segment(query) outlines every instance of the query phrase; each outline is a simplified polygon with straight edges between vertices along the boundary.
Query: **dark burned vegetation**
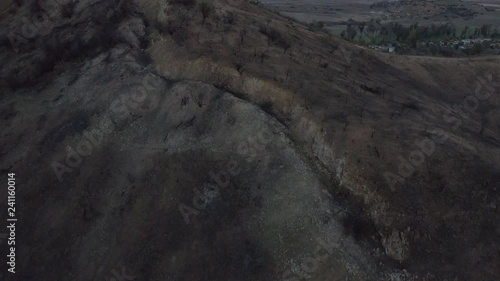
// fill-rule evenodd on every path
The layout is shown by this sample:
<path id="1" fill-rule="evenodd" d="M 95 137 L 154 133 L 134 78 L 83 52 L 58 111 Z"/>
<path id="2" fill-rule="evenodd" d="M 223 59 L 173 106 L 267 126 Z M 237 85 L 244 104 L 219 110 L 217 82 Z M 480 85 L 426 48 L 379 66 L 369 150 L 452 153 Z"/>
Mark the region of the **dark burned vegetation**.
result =
<path id="1" fill-rule="evenodd" d="M 458 269 L 474 254 L 462 254 L 455 259 L 456 245 L 463 246 L 464 251 L 477 251 L 485 258 L 476 258 L 484 264 L 495 264 L 488 252 L 476 250 L 487 244 L 496 250 L 496 240 L 494 184 L 498 182 L 493 165 L 484 165 L 483 160 L 463 147 L 468 141 L 489 154 L 497 144 L 489 130 L 494 129 L 495 107 L 491 102 L 491 112 L 481 110 L 481 123 L 464 125 L 464 135 L 458 130 L 452 133 L 459 141 L 436 146 L 436 153 L 426 158 L 424 163 L 394 191 L 388 188 L 382 174 L 386 169 L 398 174 L 400 154 L 409 162 L 415 140 L 431 136 L 432 127 L 446 127 L 439 110 L 451 103 L 451 95 L 459 99 L 475 89 L 463 82 L 480 70 L 497 68 L 470 61 L 465 67 L 457 62 L 425 61 L 412 58 L 388 57 L 336 39 L 322 32 L 313 32 L 307 26 L 285 20 L 251 5 L 237 6 L 246 1 L 225 1 L 165 0 L 156 6 L 167 10 L 146 8 L 143 13 L 103 0 L 95 4 L 93 13 L 79 12 L 69 5 L 60 17 L 64 19 L 46 35 L 33 38 L 20 48 L 21 54 L 13 56 L 16 64 L 6 64 L 2 77 L 14 89 L 40 85 L 47 93 L 61 62 L 68 61 L 78 70 L 78 64 L 99 54 L 103 64 L 129 65 L 121 56 L 113 57 L 110 48 L 121 52 L 126 44 L 132 46 L 135 62 L 155 69 L 154 75 L 161 76 L 181 89 L 199 86 L 202 93 L 218 87 L 220 96 L 238 103 L 248 102 L 262 116 L 278 122 L 291 145 L 286 158 L 295 150 L 307 154 L 299 163 L 328 172 L 317 191 L 306 179 L 304 194 L 331 188 L 335 198 L 325 200 L 333 211 L 307 217 L 319 218 L 320 227 L 335 221 L 335 228 L 345 239 L 368 249 L 362 254 L 384 264 L 379 266 L 392 272 L 404 266 L 409 272 L 426 273 L 453 280 L 454 276 L 440 275 L 441 268 Z M 56 123 L 57 129 L 47 129 L 55 118 L 39 118 L 38 130 L 46 130 L 45 137 L 37 144 L 44 147 L 47 154 L 63 150 L 65 136 L 80 135 L 94 119 L 91 106 L 84 106 L 85 114 Z M 192 115 L 181 122 L 172 122 L 172 127 L 201 137 L 216 131 L 222 136 L 243 128 L 256 118 L 241 118 L 240 106 L 234 116 L 218 119 L 206 127 L 199 124 L 211 119 Z M 231 192 L 251 188 L 246 186 L 226 190 L 223 214 L 238 214 L 242 207 L 262 206 L 268 198 L 251 198 Z M 62 90 L 46 102 L 61 104 L 82 85 L 80 73 L 68 73 Z M 210 114 L 227 113 L 226 107 L 211 107 L 210 103 L 190 100 L 187 96 L 178 100 L 179 111 L 210 109 Z M 141 47 L 128 41 L 121 31 L 138 18 L 145 23 L 147 35 L 136 34 L 141 41 Z M 218 216 L 215 203 L 202 215 L 208 231 L 199 236 L 216 235 L 219 228 L 211 223 Z M 112 71 L 98 72 L 98 83 L 128 83 L 128 76 L 108 76 Z M 172 137 L 170 131 L 155 135 L 162 125 L 152 125 L 150 133 L 138 135 L 140 141 L 155 137 L 164 141 Z M 0 116 L 11 125 L 23 114 L 18 103 Z M 85 201 L 82 214 L 86 223 L 94 223 L 99 217 Z M 165 175 L 155 164 L 143 179 L 148 187 L 155 184 L 154 175 Z M 284 161 L 255 161 L 266 173 Z M 112 149 L 106 149 L 105 154 L 95 153 L 112 167 Z M 195 178 L 196 174 L 182 174 L 180 170 L 164 179 L 171 184 L 170 177 Z M 185 233 L 193 235 L 186 227 L 184 232 L 164 230 L 182 241 Z M 151 47 L 143 52 L 144 62 L 134 54 L 149 43 Z M 165 202 L 152 195 L 151 199 L 160 209 Z M 137 127 L 122 125 L 116 134 L 128 129 L 135 132 Z M 176 248 L 155 231 L 165 247 Z M 134 125 L 144 121 L 143 116 L 131 116 Z M 436 77 L 437 85 L 425 83 L 426 77 Z M 183 223 L 179 214 L 167 213 L 176 221 Z M 201 165 L 203 156 L 195 155 L 192 161 Z M 254 181 L 256 174 L 250 173 L 244 183 Z M 183 189 L 188 201 L 192 198 L 191 190 Z M 449 214 L 450 220 L 443 220 L 435 214 Z M 452 82 L 455 91 L 443 93 Z M 341 201 L 342 209 L 329 205 Z M 163 150 L 158 156 L 161 161 L 167 154 Z M 178 93 L 163 93 L 162 99 Z M 445 102 L 440 94 L 450 94 Z M 173 210 L 180 201 L 172 200 Z M 459 265 L 451 264 L 459 259 L 464 261 Z M 296 204 L 287 198 L 284 204 Z M 101 65 L 89 71 L 100 71 Z M 294 183 L 279 188 L 295 187 Z M 315 208 L 315 203 L 302 210 Z M 223 260 L 229 256 L 218 253 Z M 300 196 L 296 202 L 306 202 Z M 487 269 L 484 265 L 477 272 Z M 397 254 L 403 248 L 404 255 Z"/>
<path id="2" fill-rule="evenodd" d="M 3 70 L 0 78 L 12 89 L 27 87 L 34 85 L 44 78 L 44 74 L 51 72 L 57 64 L 94 56 L 120 43 L 128 43 L 119 34 L 119 26 L 130 14 L 134 7 L 128 2 L 121 2 L 119 6 L 117 1 L 104 1 L 97 4 L 103 6 L 90 13 L 83 11 L 72 23 L 68 22 L 62 25 L 51 27 L 52 22 L 60 18 L 64 20 L 75 16 L 74 12 L 75 2 L 69 2 L 59 7 L 60 11 L 46 23 L 50 31 L 43 33 L 41 29 L 33 37 L 21 42 L 17 50 L 22 54 L 18 63 L 6 66 Z M 44 6 L 38 1 L 31 3 L 30 10 L 33 17 L 44 12 Z M 146 47 L 148 41 L 143 37 L 139 37 L 141 47 Z M 9 51 L 13 51 L 10 46 L 3 44 Z M 22 32 L 17 36 L 22 36 Z M 20 64 L 25 66 L 20 68 Z M 25 27 L 21 26 L 20 30 Z"/>
<path id="3" fill-rule="evenodd" d="M 270 44 L 272 43 L 281 48 L 283 48 L 284 52 L 285 53 L 291 46 L 291 42 L 286 38 L 277 30 L 276 29 L 264 26 L 259 27 L 259 32 L 266 36 L 268 39 L 268 46 L 272 45 Z"/>
<path id="4" fill-rule="evenodd" d="M 375 225 L 368 219 L 364 217 L 360 214 L 354 214 L 348 213 L 342 221 L 342 226 L 343 224 L 345 234 L 354 237 L 356 240 L 375 241 L 379 239 L 377 229 Z"/>
<path id="5" fill-rule="evenodd" d="M 182 5 L 188 7 L 192 7 L 198 2 L 195 0 L 169 0 L 170 3 L 178 5 Z"/>

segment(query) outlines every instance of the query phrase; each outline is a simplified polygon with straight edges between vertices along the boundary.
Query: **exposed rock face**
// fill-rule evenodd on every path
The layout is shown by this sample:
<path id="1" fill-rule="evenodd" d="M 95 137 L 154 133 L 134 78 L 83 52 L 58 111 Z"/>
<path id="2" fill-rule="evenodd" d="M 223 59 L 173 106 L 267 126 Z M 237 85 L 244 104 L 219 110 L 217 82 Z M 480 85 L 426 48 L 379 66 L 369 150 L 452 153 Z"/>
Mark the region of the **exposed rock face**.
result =
<path id="1" fill-rule="evenodd" d="M 498 179 L 498 140 L 487 131 L 484 137 L 472 135 L 475 125 L 465 124 L 462 131 L 442 130 L 452 144 L 435 143 L 440 149 L 428 163 L 434 169 L 415 168 L 398 187 L 389 187 L 383 176 L 388 170 L 398 174 L 398 158 L 418 140 L 438 134 L 426 128 L 447 128 L 439 114 L 474 88 L 464 82 L 476 70 L 498 71 L 498 64 L 474 64 L 457 78 L 448 71 L 465 66 L 443 65 L 436 62 L 392 61 L 308 30 L 242 1 L 213 1 L 205 19 L 202 8 L 193 1 L 80 1 L 52 7 L 49 20 L 26 40 L 11 46 L 12 31 L 19 35 L 26 27 L 21 19 L 40 10 L 35 1 L 20 6 L 2 18 L 0 127 L 1 131 L 0 170 L 16 172 L 18 180 L 19 229 L 18 272 L 6 280 L 436 280 L 453 279 L 461 273 L 491 281 L 497 275 L 498 221 L 496 186 Z M 493 106 L 484 111 L 491 129 L 498 115 Z M 441 94 L 445 83 L 454 89 Z M 451 156 L 460 160 L 445 166 Z M 471 257 L 475 269 L 466 268 Z M 429 152 L 428 143 L 424 143 L 423 152 Z M 464 254 L 455 250 L 463 246 Z"/>
<path id="2" fill-rule="evenodd" d="M 401 262 L 402 262 L 410 257 L 409 249 L 408 232 L 398 232 L 395 229 L 389 237 L 383 237 L 382 240 L 383 245 L 387 254 L 392 257 Z"/>
<path id="3" fill-rule="evenodd" d="M 2 70 L 6 83 L 16 90 L 1 100 L 4 116 L 2 146 L 2 169 L 14 170 L 20 179 L 19 201 L 23 209 L 20 219 L 26 227 L 18 229 L 18 239 L 24 242 L 19 248 L 18 268 L 27 268 L 8 280 L 34 280 L 41 276 L 46 280 L 109 280 L 117 274 L 139 280 L 275 280 L 286 274 L 287 278 L 329 274 L 332 270 L 357 279 L 373 279 L 380 274 L 375 263 L 353 239 L 345 234 L 340 222 L 348 208 L 332 202 L 322 177 L 287 136 L 288 129 L 256 105 L 202 82 L 167 80 L 154 73 L 148 65 L 147 55 L 139 51 L 146 35 L 142 18 L 127 16 L 113 24 L 113 38 L 126 44 L 109 46 L 98 44 L 102 30 L 82 14 L 83 27 L 63 25 L 59 31 L 42 35 L 49 49 L 24 47 L 23 54 L 3 59 L 7 62 Z M 54 75 L 47 76 L 43 64 L 54 63 Z M 90 17 L 90 6 L 74 7 Z M 96 3 L 106 10 L 105 1 Z M 48 54 L 55 50 L 62 50 L 61 54 Z M 69 59 L 63 65 L 58 59 Z M 79 54 L 84 49 L 88 56 Z"/>
<path id="4" fill-rule="evenodd" d="M 238 279 L 247 280 L 279 278 L 280 270 L 290 270 L 290 275 L 321 273 L 320 263 L 333 261 L 344 274 L 365 280 L 377 275 L 373 261 L 344 233 L 334 210 L 346 210 L 333 204 L 320 177 L 293 145 L 284 126 L 257 106 L 206 84 L 198 82 L 164 80 L 151 72 L 141 61 L 136 51 L 124 46 L 118 46 L 60 74 L 36 93 L 22 93 L 23 97 L 8 104 L 18 117 L 9 117 L 2 130 L 7 133 L 1 146 L 8 152 L 2 164 L 12 163 L 17 175 L 25 178 L 19 196 L 23 206 L 22 221 L 31 227 L 19 231 L 19 239 L 24 240 L 19 255 L 23 257 L 18 267 L 30 267 L 30 271 L 20 271 L 20 280 L 28 280 L 42 275 L 51 280 L 101 280 L 123 264 L 127 271 L 141 280 L 158 280 L 162 278 L 198 280 Z M 308 259 L 312 261 L 312 265 L 301 264 Z M 53 256 L 59 257 L 56 266 Z M 71 72 L 77 68 L 77 77 Z M 33 133 L 26 135 L 27 127 Z"/>

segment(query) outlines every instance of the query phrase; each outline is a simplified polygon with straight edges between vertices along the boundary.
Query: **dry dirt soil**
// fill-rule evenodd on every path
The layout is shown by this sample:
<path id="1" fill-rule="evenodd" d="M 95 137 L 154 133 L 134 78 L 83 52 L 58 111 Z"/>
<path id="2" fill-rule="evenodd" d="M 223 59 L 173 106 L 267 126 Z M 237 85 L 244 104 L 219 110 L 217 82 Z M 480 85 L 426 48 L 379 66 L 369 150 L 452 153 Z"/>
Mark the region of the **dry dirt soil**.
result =
<path id="1" fill-rule="evenodd" d="M 243 0 L 186 1 L 141 1 L 85 0 L 48 6 L 36 0 L 11 3 L 0 14 L 0 64 L 0 173 L 4 184 L 9 172 L 15 172 L 17 188 L 16 275 L 6 271 L 7 245 L 1 240 L 1 280 L 401 280 L 497 281 L 500 275 L 500 62 L 496 57 L 479 60 L 419 58 L 376 53 L 337 39 L 325 33 L 311 32 L 304 26 Z M 34 26 L 28 23 L 46 13 L 50 17 Z M 8 202 L 2 198 L 0 208 L 5 222 Z M 7 198 L 6 184 L 0 190 L 0 197 Z"/>

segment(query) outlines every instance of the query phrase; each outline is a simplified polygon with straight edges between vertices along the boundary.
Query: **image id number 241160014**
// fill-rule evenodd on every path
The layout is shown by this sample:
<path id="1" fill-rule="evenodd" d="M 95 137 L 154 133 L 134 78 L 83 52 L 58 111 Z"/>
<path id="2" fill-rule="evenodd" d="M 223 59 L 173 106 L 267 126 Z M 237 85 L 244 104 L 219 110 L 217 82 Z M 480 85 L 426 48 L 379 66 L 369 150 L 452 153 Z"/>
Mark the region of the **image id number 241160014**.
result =
<path id="1" fill-rule="evenodd" d="M 16 215 L 16 199 L 15 195 L 16 183 L 15 173 L 8 173 L 8 201 L 7 203 L 8 207 L 7 214 L 8 212 L 7 225 L 7 229 L 9 230 L 8 237 L 8 253 L 7 257 L 8 271 L 11 273 L 15 273 L 16 259 L 16 240 L 15 242 L 16 234 L 15 232 L 16 228 L 16 224 L 17 220 Z"/>

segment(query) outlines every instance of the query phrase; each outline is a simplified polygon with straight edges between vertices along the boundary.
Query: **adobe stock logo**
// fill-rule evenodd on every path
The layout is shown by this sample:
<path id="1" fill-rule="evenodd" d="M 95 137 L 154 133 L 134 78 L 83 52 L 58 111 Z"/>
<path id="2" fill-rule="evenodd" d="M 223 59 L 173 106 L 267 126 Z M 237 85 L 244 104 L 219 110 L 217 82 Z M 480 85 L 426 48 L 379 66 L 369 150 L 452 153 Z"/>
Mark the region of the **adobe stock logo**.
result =
<path id="1" fill-rule="evenodd" d="M 307 280 L 312 278 L 314 273 L 318 270 L 321 265 L 325 263 L 328 258 L 334 253 L 334 250 L 339 248 L 340 244 L 340 237 L 333 235 L 325 240 L 318 238 L 316 239 L 317 245 L 315 249 L 313 254 L 307 256 L 301 260 L 298 264 L 294 264 L 292 268 L 283 273 L 282 277 L 282 281 L 292 281 Z"/>
<path id="2" fill-rule="evenodd" d="M 450 110 L 446 110 L 442 115 L 444 122 L 450 124 L 452 132 L 458 130 L 466 120 L 474 122 L 471 118 L 472 114 L 478 111 L 481 103 L 493 98 L 499 99 L 498 92 L 498 88 L 500 88 L 500 73 L 498 73 L 495 81 L 492 74 L 476 77 L 477 83 L 474 93 L 464 98 L 460 104 L 455 104 Z M 401 185 L 405 183 L 406 179 L 413 175 L 418 167 L 424 164 L 427 158 L 432 156 L 436 150 L 437 144 L 443 145 L 448 138 L 448 133 L 439 127 L 429 131 L 433 137 L 414 142 L 419 149 L 412 150 L 407 159 L 401 155 L 398 156 L 398 174 L 388 171 L 384 172 L 384 177 L 392 192 L 397 191 L 397 185 Z M 485 127 L 484 120 L 480 125 L 478 134 L 481 135 L 484 131 L 492 133 L 492 131 Z"/>
<path id="3" fill-rule="evenodd" d="M 262 156 L 266 146 L 273 141 L 275 137 L 269 128 L 262 128 L 254 134 L 238 144 L 237 149 L 238 155 L 246 159 L 244 159 L 246 163 L 239 163 L 233 159 L 228 161 L 224 167 L 217 172 L 210 171 L 211 182 L 206 183 L 201 186 L 201 190 L 197 189 L 198 188 L 193 189 L 194 194 L 192 201 L 193 207 L 183 203 L 179 203 L 179 210 L 186 224 L 190 225 L 193 221 L 198 222 L 197 217 L 201 211 L 205 210 L 215 199 L 221 196 L 221 190 L 229 186 L 232 179 L 240 174 L 244 169 L 241 164 L 249 164 L 259 160 L 259 156 Z M 266 154 L 263 164 L 265 166 L 269 162 L 270 156 Z M 192 216 L 195 219 L 191 220 Z"/>
<path id="4" fill-rule="evenodd" d="M 106 279 L 106 281 L 128 281 L 135 280 L 136 278 L 136 276 L 132 276 L 127 274 L 126 272 L 126 268 L 122 266 L 121 271 L 122 272 L 119 272 L 115 269 L 111 270 L 111 273 L 113 277 L 109 279 Z"/>
<path id="5" fill-rule="evenodd" d="M 51 166 L 59 181 L 63 183 L 63 175 L 72 172 L 81 165 L 85 157 L 89 156 L 100 147 L 106 137 L 115 131 L 116 127 L 115 124 L 120 124 L 134 113 L 144 113 L 153 111 L 157 109 L 159 105 L 158 101 L 159 97 L 147 93 L 157 87 L 158 77 L 152 75 L 144 76 L 142 84 L 129 93 L 121 95 L 111 103 L 108 114 L 105 114 L 103 118 L 99 121 L 97 126 L 87 131 L 83 132 L 81 140 L 76 144 L 75 148 L 68 145 L 66 148 L 66 156 L 64 160 L 60 161 L 52 161 Z"/>
<path id="6" fill-rule="evenodd" d="M 66 5 L 71 5 L 77 2 L 74 0 L 48 0 L 44 1 L 36 1 L 36 4 L 40 9 L 29 18 L 25 16 L 21 18 L 22 24 L 18 30 L 9 32 L 7 36 L 15 52 L 19 52 L 19 48 L 24 44 L 28 44 L 29 40 L 41 35 L 45 35 L 50 33 L 52 28 L 50 26 L 51 22 L 58 16 L 59 16 Z"/>

